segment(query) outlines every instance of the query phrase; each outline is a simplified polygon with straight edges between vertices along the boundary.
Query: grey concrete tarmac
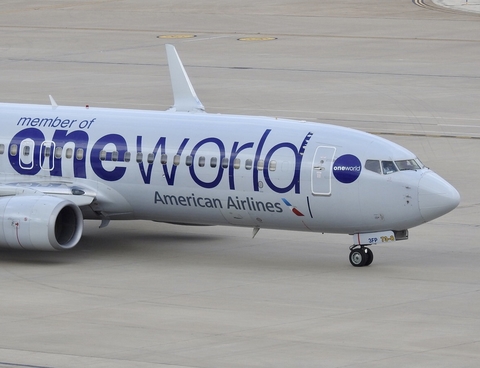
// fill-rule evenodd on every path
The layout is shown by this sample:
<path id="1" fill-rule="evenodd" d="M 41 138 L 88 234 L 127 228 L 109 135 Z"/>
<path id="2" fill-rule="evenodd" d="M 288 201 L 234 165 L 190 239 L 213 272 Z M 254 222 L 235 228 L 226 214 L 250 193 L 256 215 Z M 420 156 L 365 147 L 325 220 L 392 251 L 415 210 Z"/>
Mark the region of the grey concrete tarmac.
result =
<path id="1" fill-rule="evenodd" d="M 0 101 L 49 104 L 48 93 L 60 104 L 165 110 L 172 102 L 164 43 L 175 43 L 198 93 L 208 112 L 270 115 L 331 123 L 380 134 L 413 150 L 425 163 L 457 187 L 463 197 L 460 207 L 446 216 L 410 231 L 410 240 L 376 248 L 373 266 L 356 269 L 348 263 L 349 236 L 261 230 L 253 241 L 250 229 L 211 227 L 184 227 L 140 221 L 112 223 L 105 229 L 98 229 L 98 223 L 87 223 L 83 241 L 72 251 L 52 253 L 0 250 L 0 366 L 41 367 L 416 367 L 477 367 L 480 360 L 480 251 L 478 245 L 480 221 L 479 159 L 480 155 L 480 25 L 478 15 L 438 7 L 428 1 L 279 1 L 275 0 L 183 1 L 3 1 L 0 7 Z"/>

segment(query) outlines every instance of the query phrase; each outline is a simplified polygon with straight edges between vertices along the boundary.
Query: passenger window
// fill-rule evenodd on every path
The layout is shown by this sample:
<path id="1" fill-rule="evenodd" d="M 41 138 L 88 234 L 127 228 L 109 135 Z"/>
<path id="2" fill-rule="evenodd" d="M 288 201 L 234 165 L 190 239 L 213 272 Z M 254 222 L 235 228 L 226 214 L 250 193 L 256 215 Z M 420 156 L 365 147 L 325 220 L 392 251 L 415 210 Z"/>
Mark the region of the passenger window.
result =
<path id="1" fill-rule="evenodd" d="M 383 174 L 387 175 L 392 173 L 398 171 L 393 161 L 382 161 L 382 164 Z"/>
<path id="2" fill-rule="evenodd" d="M 247 159 L 245 162 L 245 169 L 247 170 L 251 170 L 252 168 L 252 159 Z"/>
<path id="3" fill-rule="evenodd" d="M 12 156 L 16 156 L 18 152 L 18 145 L 14 144 L 13 143 L 10 147 L 10 155 Z"/>
<path id="4" fill-rule="evenodd" d="M 4 154 L 5 146 L 4 144 L 0 144 L 0 154 Z"/>
<path id="5" fill-rule="evenodd" d="M 380 162 L 377 160 L 367 160 L 365 163 L 365 169 L 376 173 L 380 174 L 382 173 L 380 165 Z"/>
<path id="6" fill-rule="evenodd" d="M 271 160 L 269 164 L 269 171 L 275 171 L 277 166 L 277 162 L 275 160 Z"/>
<path id="7" fill-rule="evenodd" d="M 234 158 L 234 167 L 235 169 L 239 169 L 241 165 L 241 163 L 240 159 L 236 158 L 235 160 Z"/>
<path id="8" fill-rule="evenodd" d="M 106 159 L 106 152 L 105 150 L 101 150 L 100 153 L 100 159 L 101 161 L 105 161 Z"/>
<path id="9" fill-rule="evenodd" d="M 67 159 L 71 159 L 73 155 L 73 149 L 71 148 L 67 148 L 66 151 L 66 157 Z"/>
<path id="10" fill-rule="evenodd" d="M 258 170 L 263 170 L 264 168 L 264 160 L 258 160 L 257 167 Z"/>
<path id="11" fill-rule="evenodd" d="M 153 153 L 149 153 L 147 156 L 147 161 L 150 165 L 151 164 L 154 162 L 154 155 Z"/>
<path id="12" fill-rule="evenodd" d="M 113 151 L 112 154 L 112 161 L 118 161 L 118 157 L 119 157 L 118 151 Z"/>
<path id="13" fill-rule="evenodd" d="M 137 152 L 136 157 L 136 161 L 137 163 L 141 163 L 143 160 L 143 153 L 141 152 Z"/>
<path id="14" fill-rule="evenodd" d="M 173 163 L 176 167 L 177 166 L 180 164 L 180 155 L 175 155 L 174 158 Z"/>
<path id="15" fill-rule="evenodd" d="M 216 157 L 212 157 L 210 161 L 210 165 L 213 169 L 214 168 L 217 166 L 217 159 Z"/>
<path id="16" fill-rule="evenodd" d="M 205 158 L 204 156 L 200 156 L 198 162 L 198 166 L 200 167 L 204 167 L 205 165 Z"/>
<path id="17" fill-rule="evenodd" d="M 23 155 L 25 156 L 29 156 L 30 154 L 30 146 L 25 146 L 23 151 Z"/>
<path id="18" fill-rule="evenodd" d="M 51 147 L 49 146 L 44 146 L 44 156 L 46 157 L 50 157 L 51 153 Z"/>
<path id="19" fill-rule="evenodd" d="M 189 155 L 187 157 L 186 155 L 186 159 L 185 162 L 186 166 L 191 166 L 193 161 L 193 157 Z"/>
<path id="20" fill-rule="evenodd" d="M 126 153 L 125 151 L 124 158 L 124 162 L 130 162 L 131 157 L 131 153 L 127 151 Z"/>
<path id="21" fill-rule="evenodd" d="M 58 147 L 58 145 L 55 149 L 55 154 L 54 154 L 56 159 L 60 159 L 62 157 L 63 147 Z"/>
<path id="22" fill-rule="evenodd" d="M 78 160 L 82 160 L 84 155 L 84 150 L 81 148 L 80 148 L 76 150 L 76 159 Z"/>
<path id="23" fill-rule="evenodd" d="M 225 157 L 222 160 L 222 168 L 224 168 L 224 169 L 228 168 L 229 162 L 229 158 Z"/>
<path id="24" fill-rule="evenodd" d="M 167 160 L 168 158 L 167 154 L 162 154 L 161 156 L 161 160 L 160 160 L 162 165 L 166 165 L 167 164 Z"/>

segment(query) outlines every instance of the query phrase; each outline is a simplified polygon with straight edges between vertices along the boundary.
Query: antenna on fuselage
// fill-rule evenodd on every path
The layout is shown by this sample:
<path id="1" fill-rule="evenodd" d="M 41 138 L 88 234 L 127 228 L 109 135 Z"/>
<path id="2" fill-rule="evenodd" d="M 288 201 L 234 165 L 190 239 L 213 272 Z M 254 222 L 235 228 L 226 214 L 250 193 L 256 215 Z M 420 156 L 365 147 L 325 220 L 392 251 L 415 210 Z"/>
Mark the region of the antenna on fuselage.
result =
<path id="1" fill-rule="evenodd" d="M 187 74 L 176 50 L 174 46 L 166 43 L 166 49 L 169 68 L 173 92 L 174 98 L 174 104 L 168 111 L 185 112 L 205 112 L 205 108 L 198 98 Z"/>

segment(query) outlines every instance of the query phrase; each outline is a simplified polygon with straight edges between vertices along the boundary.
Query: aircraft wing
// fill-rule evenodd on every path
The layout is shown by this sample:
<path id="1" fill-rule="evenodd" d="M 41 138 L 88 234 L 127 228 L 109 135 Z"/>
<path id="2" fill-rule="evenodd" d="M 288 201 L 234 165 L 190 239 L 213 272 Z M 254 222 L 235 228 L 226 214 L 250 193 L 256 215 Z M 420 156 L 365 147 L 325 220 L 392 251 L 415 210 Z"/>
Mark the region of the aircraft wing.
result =
<path id="1" fill-rule="evenodd" d="M 63 183 L 52 183 L 13 182 L 1 185 L 0 186 L 0 198 L 11 196 L 40 196 L 45 195 L 57 197 L 72 202 L 80 207 L 90 205 L 96 197 L 96 193 L 95 193 L 89 189 Z"/>

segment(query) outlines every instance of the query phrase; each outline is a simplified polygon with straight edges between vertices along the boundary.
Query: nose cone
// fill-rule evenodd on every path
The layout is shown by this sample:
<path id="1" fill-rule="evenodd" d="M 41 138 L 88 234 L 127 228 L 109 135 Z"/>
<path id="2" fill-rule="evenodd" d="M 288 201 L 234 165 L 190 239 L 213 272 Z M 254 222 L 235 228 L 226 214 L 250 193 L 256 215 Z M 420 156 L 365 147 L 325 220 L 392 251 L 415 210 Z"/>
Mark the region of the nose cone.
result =
<path id="1" fill-rule="evenodd" d="M 456 189 L 446 181 L 436 174 L 432 172 L 426 172 L 419 181 L 419 207 L 422 218 L 427 222 L 439 217 L 449 212 L 458 206 L 460 199 L 460 195 Z"/>

